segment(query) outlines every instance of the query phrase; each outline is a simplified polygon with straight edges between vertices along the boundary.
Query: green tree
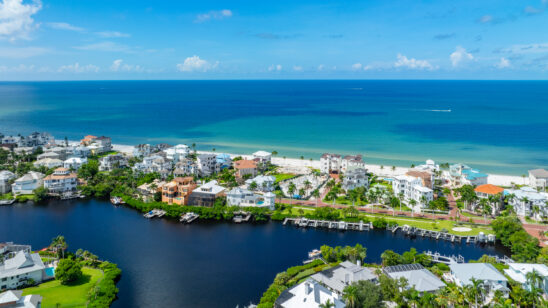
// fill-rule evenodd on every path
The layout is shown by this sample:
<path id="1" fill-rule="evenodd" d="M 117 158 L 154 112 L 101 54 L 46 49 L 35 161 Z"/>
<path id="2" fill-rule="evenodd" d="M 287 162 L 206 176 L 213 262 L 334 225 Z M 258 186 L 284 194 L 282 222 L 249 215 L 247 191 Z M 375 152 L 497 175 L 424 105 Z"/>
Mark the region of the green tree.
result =
<path id="1" fill-rule="evenodd" d="M 352 307 L 374 308 L 382 306 L 383 297 L 383 293 L 381 287 L 370 281 L 364 280 L 360 280 L 362 281 L 355 282 L 345 288 L 343 292 L 343 297 L 348 303 L 350 298 L 354 303 Z"/>
<path id="2" fill-rule="evenodd" d="M 46 188 L 42 187 L 37 187 L 33 192 L 33 201 L 37 203 L 38 203 L 45 200 L 48 196 L 48 191 Z"/>
<path id="3" fill-rule="evenodd" d="M 81 178 L 86 179 L 90 179 L 94 177 L 99 171 L 99 163 L 98 161 L 94 159 L 90 159 L 87 163 L 82 165 L 78 171 L 78 176 Z"/>
<path id="4" fill-rule="evenodd" d="M 59 263 L 55 271 L 55 278 L 61 282 L 61 284 L 68 284 L 77 280 L 82 277 L 81 265 L 76 261 L 71 258 L 62 259 Z"/>

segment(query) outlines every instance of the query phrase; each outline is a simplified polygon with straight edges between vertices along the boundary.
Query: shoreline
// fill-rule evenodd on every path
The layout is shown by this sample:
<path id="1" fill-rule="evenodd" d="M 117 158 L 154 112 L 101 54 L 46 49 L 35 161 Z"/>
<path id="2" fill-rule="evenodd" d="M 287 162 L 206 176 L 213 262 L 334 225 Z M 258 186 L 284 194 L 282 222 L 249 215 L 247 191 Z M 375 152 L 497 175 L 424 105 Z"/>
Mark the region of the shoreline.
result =
<path id="1" fill-rule="evenodd" d="M 310 168 L 315 169 L 320 169 L 320 161 L 316 160 L 292 158 L 286 157 L 287 158 L 272 156 L 272 164 L 282 167 L 287 173 L 306 173 Z M 528 177 L 524 177 L 511 175 L 497 174 L 488 174 L 488 183 L 493 185 L 510 187 L 513 183 L 519 185 L 528 185 L 529 181 Z M 365 163 L 367 170 L 379 176 L 388 177 L 403 175 L 412 168 L 397 166 L 393 171 L 391 166 L 384 166 L 381 170 L 381 165 Z M 113 144 L 112 145 L 113 150 L 126 154 L 132 155 L 135 147 L 131 145 Z M 232 158 L 239 156 L 243 158 L 249 158 L 253 155 L 247 154 L 240 154 L 226 153 Z M 200 154 L 219 154 L 224 152 L 198 151 L 196 152 Z"/>

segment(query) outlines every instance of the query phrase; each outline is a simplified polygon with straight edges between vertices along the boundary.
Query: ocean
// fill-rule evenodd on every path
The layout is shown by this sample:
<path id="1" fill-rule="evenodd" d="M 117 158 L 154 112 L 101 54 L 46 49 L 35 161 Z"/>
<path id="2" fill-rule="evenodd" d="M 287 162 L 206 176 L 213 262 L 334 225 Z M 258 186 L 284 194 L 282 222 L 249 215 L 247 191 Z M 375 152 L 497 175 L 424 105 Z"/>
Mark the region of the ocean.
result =
<path id="1" fill-rule="evenodd" d="M 234 153 L 251 153 L 257 150 L 277 151 L 279 156 L 312 158 L 317 159 L 323 153 L 362 154 L 367 163 L 402 166 L 421 163 L 428 159 L 452 163 L 461 162 L 490 173 L 518 175 L 526 174 L 529 168 L 548 168 L 548 81 L 380 81 L 349 80 L 345 81 L 96 81 L 74 82 L 0 82 L 0 134 L 27 134 L 34 131 L 47 131 L 59 139 L 77 140 L 87 134 L 112 136 L 113 143 L 124 144 L 153 143 L 195 143 L 198 149 Z"/>

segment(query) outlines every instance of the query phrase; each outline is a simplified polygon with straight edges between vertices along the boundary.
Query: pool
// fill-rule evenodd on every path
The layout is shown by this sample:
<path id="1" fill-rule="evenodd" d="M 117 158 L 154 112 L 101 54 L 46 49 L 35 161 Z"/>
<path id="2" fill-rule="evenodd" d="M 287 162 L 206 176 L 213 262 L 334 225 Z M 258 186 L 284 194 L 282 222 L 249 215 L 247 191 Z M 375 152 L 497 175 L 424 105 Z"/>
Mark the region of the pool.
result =
<path id="1" fill-rule="evenodd" d="M 47 276 L 51 277 L 55 277 L 55 269 L 52 267 L 47 267 L 46 269 L 45 267 L 45 272 Z"/>

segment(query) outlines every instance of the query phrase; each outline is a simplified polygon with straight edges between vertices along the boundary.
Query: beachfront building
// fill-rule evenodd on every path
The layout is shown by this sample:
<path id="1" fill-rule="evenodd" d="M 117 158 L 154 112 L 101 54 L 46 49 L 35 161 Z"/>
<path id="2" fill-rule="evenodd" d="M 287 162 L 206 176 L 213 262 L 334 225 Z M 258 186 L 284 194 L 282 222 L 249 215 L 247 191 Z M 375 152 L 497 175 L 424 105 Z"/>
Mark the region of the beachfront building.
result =
<path id="1" fill-rule="evenodd" d="M 219 186 L 217 181 L 213 180 L 194 189 L 190 196 L 188 201 L 188 205 L 197 206 L 201 206 L 212 207 L 215 203 L 215 199 L 225 196 L 225 187 Z"/>
<path id="2" fill-rule="evenodd" d="M 496 201 L 492 207 L 492 215 L 496 215 L 501 209 L 503 203 L 504 197 L 504 188 L 490 184 L 484 184 L 478 186 L 474 189 L 476 196 L 480 199 L 486 199 L 490 201 L 496 199 Z"/>
<path id="3" fill-rule="evenodd" d="M 426 163 L 414 167 L 413 169 L 421 171 L 427 171 L 431 173 L 434 173 L 439 171 L 440 169 L 439 165 L 434 162 L 436 161 L 429 159 L 424 162 Z"/>
<path id="4" fill-rule="evenodd" d="M 340 172 L 345 173 L 349 170 L 354 169 L 359 169 L 357 168 L 365 169 L 365 163 L 363 160 L 362 155 L 347 155 L 342 158 Z"/>
<path id="5" fill-rule="evenodd" d="M 57 158 L 61 160 L 65 160 L 68 156 L 67 149 L 67 147 L 55 146 L 54 147 L 44 148 L 44 153 L 40 154 L 37 158 L 39 159 L 44 158 Z M 51 154 L 52 156 L 47 156 Z M 57 155 L 55 156 L 54 157 L 53 155 Z"/>
<path id="6" fill-rule="evenodd" d="M 78 170 L 82 165 L 87 163 L 88 161 L 86 157 L 72 157 L 70 158 L 69 158 L 63 162 L 63 167 L 67 169 L 76 170 Z"/>
<path id="7" fill-rule="evenodd" d="M 37 160 L 39 161 L 45 159 L 54 159 L 63 160 L 61 155 L 59 153 L 53 152 L 45 152 L 37 156 Z"/>
<path id="8" fill-rule="evenodd" d="M 324 153 L 321 157 L 320 160 L 320 172 L 323 174 L 339 173 L 341 168 L 342 161 L 341 160 L 341 155 L 337 154 Z"/>
<path id="9" fill-rule="evenodd" d="M 533 169 L 535 170 L 530 170 L 528 171 L 529 175 L 529 186 L 539 189 L 546 190 L 548 181 L 548 171 L 544 169 Z"/>
<path id="10" fill-rule="evenodd" d="M 223 153 L 219 154 L 217 154 L 216 159 L 216 169 L 219 171 L 230 168 L 232 165 L 232 160 L 229 154 Z"/>
<path id="11" fill-rule="evenodd" d="M 389 278 L 397 280 L 404 278 L 408 281 L 408 288 L 414 287 L 418 292 L 422 293 L 426 292 L 431 293 L 437 292 L 445 287 L 445 283 L 428 270 L 424 268 L 421 264 L 416 263 L 414 264 L 405 264 L 385 267 L 383 271 Z"/>
<path id="12" fill-rule="evenodd" d="M 198 174 L 198 170 L 197 166 L 193 160 L 189 158 L 185 158 L 180 160 L 175 164 L 174 176 L 177 177 L 183 177 L 185 176 Z"/>
<path id="13" fill-rule="evenodd" d="M 33 294 L 29 295 L 23 296 L 23 290 L 11 290 L 0 294 L 0 307 L 5 308 L 40 308 L 42 301 L 42 296 Z"/>
<path id="14" fill-rule="evenodd" d="M 488 175 L 480 172 L 479 170 L 475 169 L 463 164 L 454 164 L 450 166 L 449 174 L 449 178 L 451 185 L 455 187 L 459 187 L 465 185 L 471 185 L 476 186 L 480 185 L 487 184 Z"/>
<path id="15" fill-rule="evenodd" d="M 101 136 L 99 137 L 91 135 L 87 135 L 81 140 L 80 144 L 89 148 L 91 156 L 92 155 L 96 155 L 107 152 L 112 151 L 111 137 Z"/>
<path id="16" fill-rule="evenodd" d="M 58 168 L 54 170 L 53 174 L 49 175 L 44 178 L 44 187 L 51 193 L 55 194 L 59 194 L 76 191 L 77 187 L 77 174 L 70 171 L 70 169 L 64 168 Z"/>
<path id="17" fill-rule="evenodd" d="M 504 270 L 505 274 L 513 280 L 521 284 L 524 289 L 530 291 L 532 288 L 531 281 L 528 281 L 527 277 L 529 273 L 536 272 L 541 278 L 539 285 L 534 286 L 541 289 L 544 294 L 548 294 L 548 267 L 544 264 L 515 263 L 508 263 L 508 269 Z"/>
<path id="18" fill-rule="evenodd" d="M 45 158 L 38 160 L 33 163 L 34 167 L 38 167 L 37 168 L 41 167 L 45 167 L 49 169 L 58 167 L 63 166 L 63 161 L 59 159 L 53 158 Z"/>
<path id="19" fill-rule="evenodd" d="M 170 204 L 187 205 L 189 197 L 197 186 L 194 181 L 193 177 L 176 177 L 170 182 L 165 184 L 161 187 L 162 191 L 162 202 Z"/>
<path id="20" fill-rule="evenodd" d="M 37 253 L 30 253 L 27 251 L 20 251 L 15 254 L 15 256 L 4 261 L 4 262 L 0 267 L 0 291 L 14 289 L 24 286 L 31 280 L 36 283 L 40 283 L 46 279 L 45 266 L 42 261 L 40 255 Z"/>
<path id="21" fill-rule="evenodd" d="M 255 193 L 249 190 L 236 187 L 231 190 L 226 194 L 227 198 L 227 203 L 229 206 L 252 207 L 264 207 L 269 209 L 274 210 L 275 202 L 275 196 L 273 193 L 269 192 L 263 195 Z"/>
<path id="22" fill-rule="evenodd" d="M 136 146 L 135 146 L 132 153 L 134 157 L 140 158 L 142 157 L 149 156 L 153 151 L 153 147 L 149 144 L 140 144 Z"/>
<path id="23" fill-rule="evenodd" d="M 23 176 L 15 180 L 15 181 L 12 185 L 12 191 L 14 195 L 27 194 L 32 194 L 34 190 L 38 188 L 43 186 L 43 182 L 44 174 L 37 172 L 31 171 Z"/>
<path id="24" fill-rule="evenodd" d="M 252 154 L 253 160 L 257 161 L 259 163 L 266 164 L 264 165 L 269 164 L 271 163 L 272 155 L 270 152 L 262 151 L 258 151 Z"/>
<path id="25" fill-rule="evenodd" d="M 217 155 L 215 154 L 200 154 L 197 156 L 197 160 L 196 162 L 199 173 L 203 176 L 209 176 L 215 173 L 217 173 L 217 159 L 216 161 Z"/>
<path id="26" fill-rule="evenodd" d="M 11 185 L 10 181 L 16 178 L 15 174 L 9 171 L 5 170 L 2 171 L 0 171 L 0 194 L 5 194 L 10 192 L 11 190 Z"/>
<path id="27" fill-rule="evenodd" d="M 252 178 L 256 176 L 257 174 L 257 164 L 255 161 L 251 160 L 239 160 L 234 162 L 234 169 L 236 169 L 236 176 L 242 178 L 247 176 Z"/>
<path id="28" fill-rule="evenodd" d="M 433 200 L 433 190 L 427 187 L 424 187 L 422 183 L 423 183 L 421 178 L 414 177 L 406 175 L 400 175 L 402 176 L 397 176 L 393 179 L 392 184 L 393 191 L 396 196 L 404 195 L 402 201 L 407 202 L 408 206 L 412 207 L 414 211 L 419 211 L 423 208 L 428 206 L 429 202 Z M 414 200 L 415 205 L 413 208 L 411 200 Z"/>
<path id="29" fill-rule="evenodd" d="M 121 154 L 117 153 L 118 154 L 110 154 L 100 159 L 100 163 L 99 170 L 102 171 L 111 171 L 115 169 L 128 167 L 129 165 L 127 158 Z"/>
<path id="30" fill-rule="evenodd" d="M 346 191 L 354 189 L 360 187 L 369 187 L 369 178 L 366 169 L 360 168 L 353 168 L 344 173 L 342 185 L 342 189 L 346 190 Z"/>
<path id="31" fill-rule="evenodd" d="M 369 269 L 348 261 L 343 261 L 339 265 L 317 273 L 311 276 L 312 279 L 320 283 L 338 294 L 342 296 L 344 289 L 345 288 L 353 283 L 360 281 L 370 281 L 376 283 L 378 280 L 377 276 Z"/>
<path id="32" fill-rule="evenodd" d="M 344 308 L 345 306 L 341 296 L 325 287 L 315 280 L 309 278 L 303 282 L 283 291 L 274 303 L 274 308 L 317 308 L 329 301 L 329 302 L 333 304 L 332 308 Z"/>
<path id="33" fill-rule="evenodd" d="M 508 281 L 506 277 L 502 274 L 490 263 L 454 263 L 449 264 L 450 272 L 444 275 L 447 280 L 454 282 L 457 286 L 462 287 L 472 285 L 472 278 L 481 282 L 481 288 L 483 288 L 487 297 L 492 297 L 496 291 L 501 291 L 504 297 L 508 297 L 509 290 L 507 285 Z"/>
<path id="34" fill-rule="evenodd" d="M 158 173 L 163 177 L 161 178 L 166 178 L 172 170 L 174 164 L 169 160 L 160 155 L 151 155 L 143 158 L 143 162 L 137 163 L 133 166 L 133 170 L 138 171 L 144 173 Z"/>
<path id="35" fill-rule="evenodd" d="M 90 156 L 91 154 L 91 152 L 89 148 L 85 146 L 79 145 L 75 145 L 77 146 L 71 146 L 67 147 L 67 153 L 68 157 L 73 157 L 86 158 Z"/>
<path id="36" fill-rule="evenodd" d="M 184 144 L 179 144 L 172 147 L 168 148 L 162 151 L 166 154 L 166 158 L 175 162 L 177 162 L 189 156 L 190 150 L 188 146 Z"/>
<path id="37" fill-rule="evenodd" d="M 433 173 L 428 171 L 424 171 L 414 170 L 412 169 L 405 173 L 408 177 L 409 176 L 415 177 L 420 179 L 422 183 L 422 186 L 432 189 L 434 188 L 434 180 Z"/>
<path id="38" fill-rule="evenodd" d="M 167 182 L 156 179 L 151 183 L 145 183 L 137 187 L 137 190 L 139 194 L 144 202 L 149 202 L 154 200 L 154 197 L 157 192 L 162 192 L 162 188 L 166 183 Z"/>
<path id="39" fill-rule="evenodd" d="M 537 192 L 537 190 L 530 187 L 522 187 L 519 189 L 508 189 L 504 191 L 504 195 L 508 197 L 508 204 L 511 205 L 518 216 L 527 217 L 534 217 L 537 219 L 548 216 L 548 207 L 546 203 L 548 199 L 547 193 L 541 193 Z"/>
<path id="40" fill-rule="evenodd" d="M 274 186 L 276 178 L 273 176 L 259 175 L 251 179 L 246 180 L 245 182 L 247 186 L 248 189 L 254 190 L 258 190 L 264 192 L 270 192 L 274 190 Z M 254 183 L 256 184 L 256 188 L 254 189 L 251 188 L 253 182 Z"/>

